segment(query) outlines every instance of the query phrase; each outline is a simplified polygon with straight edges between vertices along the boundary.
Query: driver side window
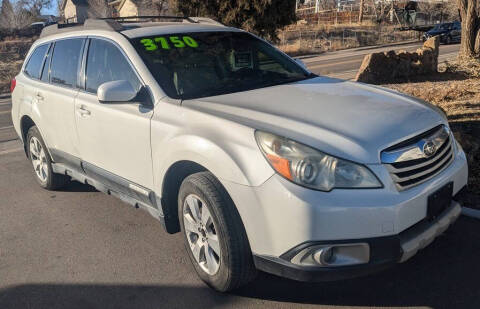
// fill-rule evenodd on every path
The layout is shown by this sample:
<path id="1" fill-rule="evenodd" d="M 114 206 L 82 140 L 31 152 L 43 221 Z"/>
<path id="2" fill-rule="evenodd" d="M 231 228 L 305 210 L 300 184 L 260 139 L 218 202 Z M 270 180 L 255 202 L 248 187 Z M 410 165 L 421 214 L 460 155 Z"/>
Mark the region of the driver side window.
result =
<path id="1" fill-rule="evenodd" d="M 91 39 L 88 51 L 86 67 L 86 91 L 96 94 L 99 86 L 104 83 L 107 82 L 119 80 L 127 80 L 137 91 L 140 89 L 141 85 L 140 81 L 122 52 L 114 45 L 106 40 L 98 39 Z"/>

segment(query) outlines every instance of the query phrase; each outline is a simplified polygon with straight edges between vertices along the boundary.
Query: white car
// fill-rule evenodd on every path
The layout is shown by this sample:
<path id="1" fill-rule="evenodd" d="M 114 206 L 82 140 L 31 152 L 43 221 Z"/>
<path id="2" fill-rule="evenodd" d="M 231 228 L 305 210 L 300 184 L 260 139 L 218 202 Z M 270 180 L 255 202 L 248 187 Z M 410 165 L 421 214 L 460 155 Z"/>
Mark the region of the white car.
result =
<path id="1" fill-rule="evenodd" d="M 113 20 L 87 20 L 82 26 L 56 25 L 46 27 L 31 49 L 21 71 L 12 83 L 12 120 L 35 170 L 35 177 L 43 188 L 54 190 L 74 179 L 146 210 L 161 222 L 168 233 L 182 232 L 190 259 L 202 280 L 219 291 L 231 290 L 252 280 L 258 270 L 301 281 L 335 280 L 370 273 L 409 259 L 451 225 L 460 214 L 461 208 L 455 197 L 466 185 L 468 172 L 465 154 L 453 137 L 444 114 L 432 105 L 396 92 L 363 84 L 318 76 L 265 41 L 249 33 L 199 18 L 186 18 L 182 21 L 119 23 Z"/>

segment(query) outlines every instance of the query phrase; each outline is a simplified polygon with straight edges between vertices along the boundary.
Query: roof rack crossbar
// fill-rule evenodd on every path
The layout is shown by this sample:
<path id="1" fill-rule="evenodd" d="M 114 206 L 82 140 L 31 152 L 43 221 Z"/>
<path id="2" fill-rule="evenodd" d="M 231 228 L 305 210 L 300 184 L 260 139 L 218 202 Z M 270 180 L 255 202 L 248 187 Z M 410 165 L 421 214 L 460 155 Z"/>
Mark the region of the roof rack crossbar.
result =
<path id="1" fill-rule="evenodd" d="M 196 21 L 190 17 L 186 16 L 182 16 L 160 15 L 145 15 L 137 16 L 133 16 L 111 17 L 99 18 L 102 20 L 114 20 L 118 22 L 138 22 L 138 19 L 170 19 L 181 20 L 185 20 L 192 23 L 198 23 L 200 22 Z"/>
<path id="2" fill-rule="evenodd" d="M 122 23 L 139 23 L 143 19 L 148 19 L 151 21 L 161 19 L 179 20 L 180 21 L 199 24 L 212 24 L 224 26 L 224 25 L 217 21 L 213 19 L 205 17 L 178 16 L 164 15 L 149 15 L 137 16 L 133 16 L 113 17 L 101 18 L 99 19 L 106 20 L 113 20 Z"/>

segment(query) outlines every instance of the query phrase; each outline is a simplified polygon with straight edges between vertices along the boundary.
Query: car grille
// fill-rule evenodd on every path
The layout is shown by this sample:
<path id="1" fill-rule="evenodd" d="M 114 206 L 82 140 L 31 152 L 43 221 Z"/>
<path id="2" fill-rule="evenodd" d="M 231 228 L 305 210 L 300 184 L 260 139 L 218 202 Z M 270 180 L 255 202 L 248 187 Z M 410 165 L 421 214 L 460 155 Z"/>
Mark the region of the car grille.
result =
<path id="1" fill-rule="evenodd" d="M 425 182 L 435 176 L 450 165 L 454 158 L 453 143 L 454 141 L 447 126 L 440 125 L 418 136 L 384 150 L 381 154 L 382 163 L 384 163 L 397 187 L 398 190 L 402 191 Z M 431 146 L 436 150 L 432 155 Z M 427 151 L 429 146 L 430 152 Z"/>

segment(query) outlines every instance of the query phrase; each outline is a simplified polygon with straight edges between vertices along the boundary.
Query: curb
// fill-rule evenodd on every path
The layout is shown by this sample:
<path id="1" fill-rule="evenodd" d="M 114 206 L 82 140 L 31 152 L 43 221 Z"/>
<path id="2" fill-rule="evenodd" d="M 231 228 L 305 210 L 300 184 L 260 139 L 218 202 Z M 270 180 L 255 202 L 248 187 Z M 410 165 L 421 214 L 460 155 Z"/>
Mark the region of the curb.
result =
<path id="1" fill-rule="evenodd" d="M 317 57 L 323 54 L 328 53 L 329 52 L 320 52 L 322 53 L 313 54 L 298 56 L 289 56 L 295 59 L 307 59 Z"/>
<path id="2" fill-rule="evenodd" d="M 409 41 L 405 41 L 401 42 L 391 43 L 380 45 L 375 45 L 359 47 L 342 49 L 338 50 L 335 50 L 335 52 L 351 50 L 349 51 L 359 51 L 375 49 L 379 48 L 392 47 L 398 46 L 407 45 L 415 43 L 421 43 L 421 41 L 415 40 L 411 40 Z M 293 57 L 291 58 L 302 59 L 306 59 L 316 57 L 320 55 L 325 54 L 330 52 L 332 51 L 326 51 L 324 52 L 312 54 L 304 55 Z"/>
<path id="3" fill-rule="evenodd" d="M 480 219 L 480 210 L 475 209 L 466 207 L 462 207 L 462 214 L 466 216 L 478 219 Z"/>
<path id="4" fill-rule="evenodd" d="M 357 50 L 368 50 L 372 49 L 388 47 L 392 47 L 406 45 L 417 43 L 422 43 L 421 41 L 415 40 L 409 40 L 411 41 L 407 41 L 392 43 L 387 43 L 389 44 L 370 46 L 358 47 Z"/>

